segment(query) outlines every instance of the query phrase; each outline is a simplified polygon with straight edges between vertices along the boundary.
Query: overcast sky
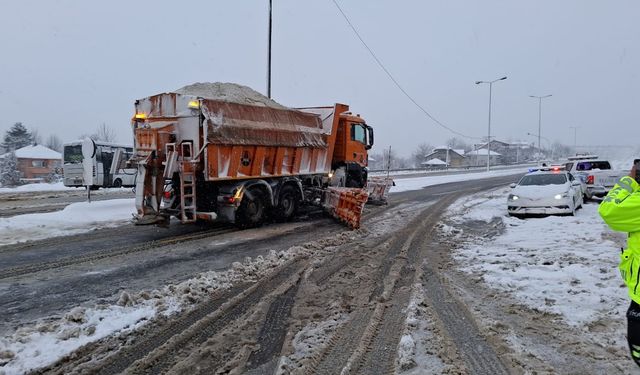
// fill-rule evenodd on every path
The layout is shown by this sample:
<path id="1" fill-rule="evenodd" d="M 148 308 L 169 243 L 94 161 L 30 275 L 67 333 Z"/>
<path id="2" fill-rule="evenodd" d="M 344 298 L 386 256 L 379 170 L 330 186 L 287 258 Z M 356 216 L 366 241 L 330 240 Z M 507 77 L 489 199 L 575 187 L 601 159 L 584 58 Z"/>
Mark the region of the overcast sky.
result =
<path id="1" fill-rule="evenodd" d="M 499 139 L 534 141 L 527 133 L 538 133 L 538 101 L 528 96 L 554 94 L 542 103 L 542 137 L 572 145 L 574 132 L 569 126 L 578 126 L 578 145 L 637 145 L 640 141 L 640 49 L 640 1 L 551 0 L 525 1 L 502 0 L 394 1 L 337 0 L 340 5 L 384 65 L 411 96 L 441 122 L 467 136 L 486 137 L 489 88 L 474 81 L 509 77 L 493 85 L 492 135 Z M 0 132 L 19 121 L 45 135 L 57 134 L 66 142 L 93 131 L 103 121 L 117 131 L 119 143 L 132 143 L 130 124 L 134 100 L 197 82 L 236 82 L 266 93 L 268 0 L 220 1 L 15 1 L 3 1 L 0 7 Z M 344 102 L 376 129 L 376 149 L 391 146 L 407 157 L 419 143 L 441 144 L 453 135 L 430 120 L 396 88 L 355 36 L 331 0 L 314 1 L 274 0 L 272 97 L 286 106 L 316 106 Z"/>

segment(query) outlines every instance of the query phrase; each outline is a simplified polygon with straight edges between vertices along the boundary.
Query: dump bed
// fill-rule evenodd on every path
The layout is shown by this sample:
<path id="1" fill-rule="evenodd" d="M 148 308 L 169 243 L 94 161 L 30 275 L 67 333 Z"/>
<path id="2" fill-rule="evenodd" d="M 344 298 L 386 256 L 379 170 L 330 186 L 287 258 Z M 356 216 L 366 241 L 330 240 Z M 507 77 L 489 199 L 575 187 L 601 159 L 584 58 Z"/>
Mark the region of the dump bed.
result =
<path id="1" fill-rule="evenodd" d="M 329 173 L 337 128 L 340 113 L 348 110 L 348 106 L 339 104 L 329 107 L 294 109 L 281 106 L 255 105 L 210 99 L 175 92 L 161 94 L 138 100 L 136 104 L 136 118 L 144 118 L 144 122 L 135 122 L 136 132 L 136 147 L 141 150 L 156 150 L 162 159 L 168 155 L 166 143 L 175 144 L 175 149 L 181 149 L 179 145 L 185 142 L 192 143 L 193 156 L 206 181 Z"/>

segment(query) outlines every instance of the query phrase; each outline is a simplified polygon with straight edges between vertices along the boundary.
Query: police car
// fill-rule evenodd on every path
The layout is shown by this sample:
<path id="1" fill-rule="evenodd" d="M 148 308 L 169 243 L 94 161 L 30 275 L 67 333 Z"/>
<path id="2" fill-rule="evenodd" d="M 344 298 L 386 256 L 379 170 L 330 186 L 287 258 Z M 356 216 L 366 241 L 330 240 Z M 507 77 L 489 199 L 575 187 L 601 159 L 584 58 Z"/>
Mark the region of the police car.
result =
<path id="1" fill-rule="evenodd" d="M 582 182 L 561 167 L 556 166 L 552 167 L 532 169 L 515 184 L 510 185 L 512 189 L 507 200 L 507 207 L 509 215 L 516 216 L 564 214 L 574 215 L 576 210 L 583 206 L 583 193 Z"/>

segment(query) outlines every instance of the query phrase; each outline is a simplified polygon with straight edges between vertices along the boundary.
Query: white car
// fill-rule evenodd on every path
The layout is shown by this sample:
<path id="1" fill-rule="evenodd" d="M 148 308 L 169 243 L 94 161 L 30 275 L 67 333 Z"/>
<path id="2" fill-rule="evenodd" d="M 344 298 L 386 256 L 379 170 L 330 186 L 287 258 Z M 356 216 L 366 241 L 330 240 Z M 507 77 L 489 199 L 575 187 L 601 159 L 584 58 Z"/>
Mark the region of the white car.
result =
<path id="1" fill-rule="evenodd" d="M 583 192 L 580 181 L 574 177 L 571 173 L 555 168 L 532 171 L 522 177 L 520 181 L 516 184 L 511 185 L 512 190 L 508 197 L 507 204 L 508 214 L 514 216 L 539 215 L 564 214 L 574 215 L 576 210 L 583 206 Z"/>

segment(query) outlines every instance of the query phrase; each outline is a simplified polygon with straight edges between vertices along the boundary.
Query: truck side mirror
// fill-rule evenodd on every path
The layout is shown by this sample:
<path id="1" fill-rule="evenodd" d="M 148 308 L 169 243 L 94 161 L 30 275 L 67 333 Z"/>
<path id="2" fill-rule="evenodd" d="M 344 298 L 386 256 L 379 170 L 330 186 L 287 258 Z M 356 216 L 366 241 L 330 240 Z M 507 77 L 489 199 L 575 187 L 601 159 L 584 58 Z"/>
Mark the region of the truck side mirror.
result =
<path id="1" fill-rule="evenodd" d="M 373 128 L 367 125 L 368 137 L 368 141 L 366 147 L 364 147 L 368 150 L 371 149 L 374 143 L 374 135 Z"/>

